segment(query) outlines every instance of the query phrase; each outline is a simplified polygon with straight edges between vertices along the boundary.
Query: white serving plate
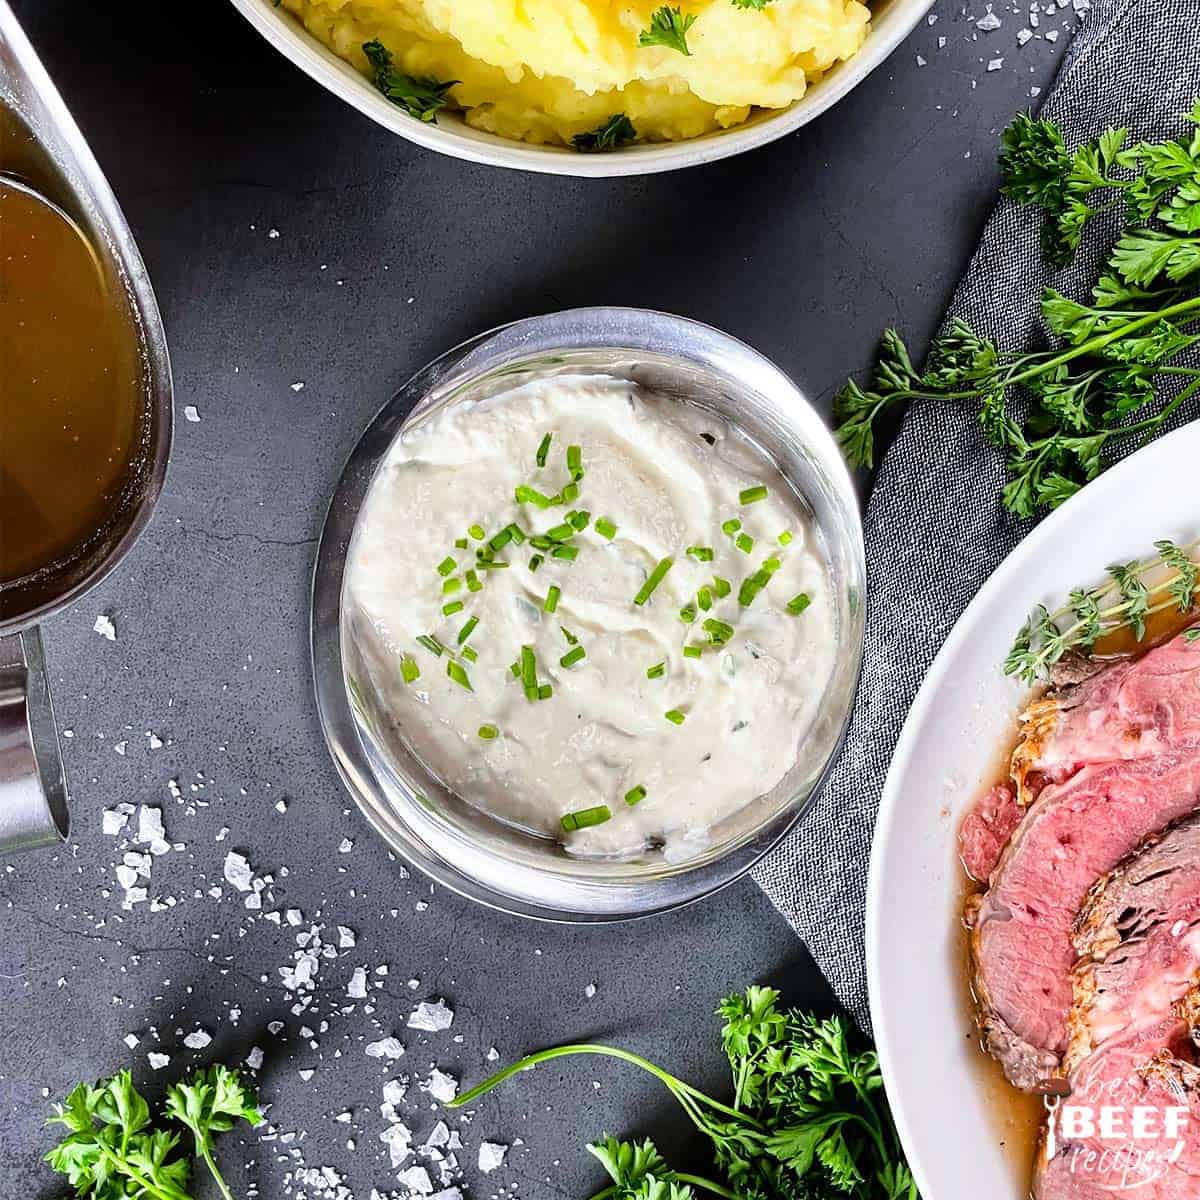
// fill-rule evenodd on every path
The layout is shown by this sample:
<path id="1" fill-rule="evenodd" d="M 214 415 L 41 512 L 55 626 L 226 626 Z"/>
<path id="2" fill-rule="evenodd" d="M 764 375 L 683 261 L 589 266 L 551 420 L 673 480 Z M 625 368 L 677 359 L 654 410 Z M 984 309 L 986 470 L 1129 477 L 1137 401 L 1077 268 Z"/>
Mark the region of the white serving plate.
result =
<path id="1" fill-rule="evenodd" d="M 959 819 L 982 787 L 994 781 L 1027 689 L 1002 674 L 1000 666 L 1019 627 L 1036 604 L 1058 605 L 1073 586 L 1100 582 L 1108 563 L 1148 557 L 1159 538 L 1187 542 L 1200 535 L 1200 504 L 1196 499 L 1196 472 L 1200 457 L 1200 423 L 1194 423 L 1148 446 L 1101 476 L 1034 530 L 997 569 L 956 624 L 930 670 L 907 719 L 892 761 L 875 830 L 868 888 L 866 944 L 871 1011 L 884 1077 L 902 1141 L 924 1200 L 1024 1199 L 1029 1164 L 1000 1146 L 1003 1133 L 975 1037 L 965 981 L 960 906 L 963 880 L 955 843 Z"/>
<path id="2" fill-rule="evenodd" d="M 306 31 L 298 21 L 272 0 L 232 0 L 233 4 L 272 45 L 314 80 L 385 128 L 424 147 L 469 161 L 537 172 L 592 178 L 649 174 L 711 162 L 762 146 L 800 128 L 830 107 L 886 59 L 932 6 L 933 0 L 882 0 L 872 5 L 873 29 L 859 54 L 837 66 L 789 108 L 762 114 L 739 127 L 683 142 L 635 146 L 605 154 L 587 155 L 566 148 L 529 145 L 474 130 L 453 114 L 440 114 L 437 124 L 416 121 L 383 97 L 366 79 Z"/>

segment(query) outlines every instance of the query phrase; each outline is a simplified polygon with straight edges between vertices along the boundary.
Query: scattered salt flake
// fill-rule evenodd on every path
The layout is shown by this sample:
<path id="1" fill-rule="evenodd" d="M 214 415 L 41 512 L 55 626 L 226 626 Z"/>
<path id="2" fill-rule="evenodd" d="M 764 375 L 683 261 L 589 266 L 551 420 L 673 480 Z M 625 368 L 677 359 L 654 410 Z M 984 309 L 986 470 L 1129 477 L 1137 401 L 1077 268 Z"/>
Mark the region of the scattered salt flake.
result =
<path id="1" fill-rule="evenodd" d="M 192 423 L 196 423 L 200 422 L 200 415 L 195 405 L 188 405 L 183 408 L 185 420 Z"/>
<path id="2" fill-rule="evenodd" d="M 151 750 L 156 750 L 162 748 L 164 742 L 158 734 L 152 731 L 147 731 L 148 747 Z"/>
<path id="3" fill-rule="evenodd" d="M 240 891 L 247 892 L 251 889 L 253 878 L 253 873 L 245 856 L 234 851 L 229 851 L 224 859 L 223 874 L 225 880 Z"/>
<path id="4" fill-rule="evenodd" d="M 278 239 L 280 236 L 280 231 L 275 228 L 271 228 L 268 232 L 268 238 L 273 239 Z"/>
<path id="5" fill-rule="evenodd" d="M 391 1079 L 384 1082 L 382 1094 L 384 1104 L 394 1106 L 402 1103 L 407 1093 L 407 1086 L 403 1079 Z"/>
<path id="6" fill-rule="evenodd" d="M 1003 56 L 988 61 L 986 70 L 989 72 L 994 72 L 1002 69 L 1004 62 Z"/>
<path id="7" fill-rule="evenodd" d="M 487 1061 L 492 1062 L 497 1061 L 500 1056 L 496 1047 L 492 1046 L 488 1050 L 485 1057 Z"/>
<path id="8" fill-rule="evenodd" d="M 297 393 L 304 389 L 305 385 L 303 381 L 292 382 L 290 386 L 293 391 Z"/>
<path id="9" fill-rule="evenodd" d="M 367 980 L 365 967 L 356 967 L 353 972 L 350 982 L 347 988 L 347 995 L 354 999 L 364 999 L 367 995 Z"/>
<path id="10" fill-rule="evenodd" d="M 981 18 L 975 22 L 977 29 L 984 32 L 991 32 L 999 29 L 1002 25 L 1001 19 L 994 13 L 989 4 L 986 14 Z"/>
<path id="11" fill-rule="evenodd" d="M 1028 28 L 1024 28 L 1017 32 L 1016 38 L 1018 45 L 1024 46 L 1032 39 L 1034 35 L 1032 30 Z"/>
<path id="12" fill-rule="evenodd" d="M 916 65 L 919 67 L 924 67 L 927 65 L 927 61 L 922 55 L 918 54 L 915 57 Z"/>
<path id="13" fill-rule="evenodd" d="M 1038 86 L 1031 86 L 1029 95 L 1033 98 L 1040 96 L 1042 89 Z"/>
<path id="14" fill-rule="evenodd" d="M 586 985 L 584 989 L 584 993 L 587 998 L 593 998 L 597 993 L 597 986 L 594 982 Z"/>
<path id="15" fill-rule="evenodd" d="M 367 1044 L 364 1051 L 368 1057 L 379 1058 L 398 1059 L 405 1053 L 403 1045 L 393 1035 Z"/>
<path id="16" fill-rule="evenodd" d="M 122 1039 L 128 1048 L 132 1050 L 140 1043 L 140 1039 L 133 1033 L 129 1033 Z"/>
<path id="17" fill-rule="evenodd" d="M 407 1028 L 428 1032 L 441 1032 L 451 1027 L 454 1015 L 453 1010 L 447 1007 L 442 998 L 433 1003 L 423 1002 L 419 1003 L 407 1019 Z"/>
<path id="18" fill-rule="evenodd" d="M 120 740 L 114 744 L 113 750 L 119 755 L 125 756 L 127 748 L 127 740 Z"/>
<path id="19" fill-rule="evenodd" d="M 130 817 L 134 811 L 133 805 L 126 803 L 120 803 L 110 809 L 105 809 L 102 814 L 102 833 L 107 836 L 115 836 L 121 833 L 128 823 Z"/>
<path id="20" fill-rule="evenodd" d="M 150 1051 L 147 1056 L 148 1063 L 152 1070 L 160 1070 L 166 1067 L 170 1062 L 170 1055 L 160 1052 Z"/>
<path id="21" fill-rule="evenodd" d="M 197 1050 L 203 1049 L 211 1043 L 212 1037 L 209 1033 L 201 1028 L 199 1028 L 184 1037 L 183 1042 L 186 1047 Z"/>
<path id="22" fill-rule="evenodd" d="M 348 838 L 343 838 L 338 847 L 338 853 L 348 853 L 352 850 L 354 842 Z"/>
<path id="23" fill-rule="evenodd" d="M 312 1079 L 314 1073 L 314 1069 L 309 1068 L 305 1069 L 300 1069 L 298 1073 L 302 1081 L 306 1082 Z"/>
<path id="24" fill-rule="evenodd" d="M 116 641 L 116 629 L 112 620 L 107 614 L 101 613 L 96 618 L 92 630 L 107 640 L 112 641 Z"/>
<path id="25" fill-rule="evenodd" d="M 264 1051 L 260 1048 L 256 1046 L 251 1048 L 244 1061 L 246 1066 L 255 1071 L 260 1069 L 264 1060 Z"/>
<path id="26" fill-rule="evenodd" d="M 423 1166 L 415 1165 L 398 1173 L 397 1179 L 400 1184 L 414 1195 L 427 1196 L 433 1194 L 433 1184 L 427 1170 Z"/>
<path id="27" fill-rule="evenodd" d="M 351 1111 L 347 1110 L 336 1115 L 334 1119 L 340 1123 L 349 1123 L 352 1119 L 352 1115 Z"/>
<path id="28" fill-rule="evenodd" d="M 438 1121 L 424 1143 L 422 1148 L 436 1148 L 446 1146 L 450 1139 L 450 1130 L 444 1121 Z"/>
<path id="29" fill-rule="evenodd" d="M 508 1150 L 507 1145 L 484 1141 L 480 1145 L 478 1151 L 478 1167 L 481 1172 L 488 1174 L 497 1169 L 502 1165 Z"/>
<path id="30" fill-rule="evenodd" d="M 1047 42 L 1053 43 L 1057 42 L 1059 35 L 1058 30 L 1050 30 L 1045 33 L 1045 38 Z"/>
<path id="31" fill-rule="evenodd" d="M 400 1167 L 411 1152 L 412 1133 L 410 1129 L 401 1122 L 396 1122 L 379 1134 L 380 1140 L 388 1146 L 391 1164 L 393 1168 Z"/>
<path id="32" fill-rule="evenodd" d="M 434 1067 L 425 1081 L 421 1084 L 422 1090 L 426 1091 L 434 1100 L 443 1103 L 447 1103 L 456 1097 L 458 1090 L 458 1081 L 452 1076 Z"/>
<path id="33" fill-rule="evenodd" d="M 343 949 L 354 948 L 356 944 L 356 936 L 353 930 L 348 927 L 338 925 L 337 929 L 338 941 L 338 948 Z"/>
<path id="34" fill-rule="evenodd" d="M 277 801 L 274 807 L 276 811 L 282 814 L 286 812 L 288 806 L 286 800 L 282 799 Z"/>

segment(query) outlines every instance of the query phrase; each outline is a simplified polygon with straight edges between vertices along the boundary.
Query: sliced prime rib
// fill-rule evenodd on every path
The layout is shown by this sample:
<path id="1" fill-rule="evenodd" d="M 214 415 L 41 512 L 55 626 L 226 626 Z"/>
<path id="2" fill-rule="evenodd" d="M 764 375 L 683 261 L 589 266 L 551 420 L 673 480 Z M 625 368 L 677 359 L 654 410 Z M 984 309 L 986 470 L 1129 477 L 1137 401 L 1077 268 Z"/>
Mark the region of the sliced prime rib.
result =
<path id="1" fill-rule="evenodd" d="M 1024 1090 L 1040 1090 L 1055 1079 L 1068 1042 L 1068 1014 L 1072 1001 L 1072 970 L 1076 957 L 1071 938 L 1077 913 L 1096 881 L 1116 867 L 1147 838 L 1200 807 L 1200 755 L 1163 755 L 1143 760 L 1125 760 L 1081 768 L 1070 779 L 1044 788 L 1017 828 L 991 876 L 989 890 L 968 902 L 974 986 L 985 1045 L 1001 1062 L 1011 1083 Z"/>
<path id="2" fill-rule="evenodd" d="M 1013 788 L 1004 783 L 991 788 L 972 808 L 964 818 L 959 829 L 960 859 L 971 878 L 979 882 L 986 882 L 994 869 L 1007 843 L 1023 816 L 1023 811 L 1017 802 Z"/>
<path id="3" fill-rule="evenodd" d="M 1116 662 L 1103 670 L 1032 704 L 1023 717 L 1023 739 L 1012 759 L 1013 776 L 1022 804 L 1030 803 L 1042 783 L 1062 781 L 1084 765 L 1188 751 L 1200 751 L 1200 645 L 1187 642 L 1182 634 L 1136 659 Z"/>
<path id="4" fill-rule="evenodd" d="M 1200 1196 L 1200 1076 L 1194 1045 L 1200 966 L 1200 816 L 1194 815 L 1148 841 L 1094 886 L 1076 922 L 1072 946 L 1080 958 L 1074 970 L 1070 1044 L 1062 1064 L 1071 1093 L 1047 1124 L 1035 1172 L 1035 1200 L 1097 1200 L 1127 1189 L 1148 1200 L 1180 1200 Z M 1113 1115 L 1107 1131 L 1098 1123 L 1106 1106 Z M 1089 1129 L 1077 1119 L 1081 1112 L 1093 1125 Z"/>

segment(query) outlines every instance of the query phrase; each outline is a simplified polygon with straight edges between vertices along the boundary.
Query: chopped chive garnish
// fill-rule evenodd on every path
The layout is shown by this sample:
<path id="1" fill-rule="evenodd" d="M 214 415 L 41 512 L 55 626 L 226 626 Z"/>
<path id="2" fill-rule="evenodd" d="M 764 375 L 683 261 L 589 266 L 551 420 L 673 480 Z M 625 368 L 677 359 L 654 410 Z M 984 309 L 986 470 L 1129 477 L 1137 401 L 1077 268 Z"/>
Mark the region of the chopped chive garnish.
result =
<path id="1" fill-rule="evenodd" d="M 698 659 L 702 657 L 703 651 L 703 647 L 695 644 L 688 644 L 683 647 L 683 655 L 688 658 Z"/>
<path id="2" fill-rule="evenodd" d="M 710 611 L 713 603 L 711 589 L 707 586 L 703 586 L 698 590 L 697 597 L 697 603 L 702 611 Z"/>
<path id="3" fill-rule="evenodd" d="M 567 520 L 577 532 L 581 532 L 585 530 L 590 521 L 591 513 L 583 509 L 569 514 Z"/>
<path id="4" fill-rule="evenodd" d="M 510 566 L 509 562 L 502 560 L 492 560 L 480 560 L 476 565 L 482 570 L 487 570 L 506 569 Z"/>
<path id="5" fill-rule="evenodd" d="M 514 661 L 510 666 L 510 670 L 513 676 L 519 678 L 521 675 L 521 665 L 519 661 Z"/>
<path id="6" fill-rule="evenodd" d="M 519 526 L 514 523 L 510 523 L 506 528 L 510 534 L 513 544 L 520 545 L 526 540 L 526 534 Z"/>
<path id="7" fill-rule="evenodd" d="M 602 824 L 611 819 L 612 813 L 607 805 L 599 805 L 591 808 L 570 812 L 562 816 L 561 821 L 562 828 L 568 832 Z"/>
<path id="8" fill-rule="evenodd" d="M 536 662 L 533 647 L 528 644 L 521 647 L 520 666 L 520 675 L 527 699 L 537 698 Z"/>
<path id="9" fill-rule="evenodd" d="M 696 619 L 697 614 L 696 607 L 693 603 L 689 602 L 682 607 L 679 611 L 679 617 L 682 622 L 689 624 L 693 623 Z"/>
<path id="10" fill-rule="evenodd" d="M 607 517 L 601 517 L 596 520 L 594 527 L 597 533 L 609 540 L 613 538 L 617 531 L 617 526 Z"/>
<path id="11" fill-rule="evenodd" d="M 450 575 L 456 568 L 457 564 L 455 559 L 448 555 L 437 567 L 438 573 L 444 577 Z"/>
<path id="12" fill-rule="evenodd" d="M 555 504 L 555 498 L 548 496 L 534 488 L 524 485 L 518 485 L 515 489 L 515 499 L 518 504 L 532 504 L 540 508 L 549 508 Z"/>
<path id="13" fill-rule="evenodd" d="M 793 615 L 799 615 L 808 608 L 812 600 L 807 593 L 799 593 L 789 601 L 786 606 L 788 611 Z"/>
<path id="14" fill-rule="evenodd" d="M 416 639 L 420 644 L 429 650 L 436 656 L 440 657 L 445 648 L 438 638 L 432 635 L 419 635 Z"/>
<path id="15" fill-rule="evenodd" d="M 545 700 L 551 698 L 553 694 L 553 689 L 551 684 L 547 683 L 539 686 L 536 691 L 536 696 L 538 700 Z"/>
<path id="16" fill-rule="evenodd" d="M 539 554 L 535 554 L 531 556 L 528 564 L 528 568 L 531 573 L 537 571 L 544 561 L 543 555 Z"/>
<path id="17" fill-rule="evenodd" d="M 457 549 L 467 549 L 469 545 L 467 538 L 456 538 L 454 544 Z"/>
<path id="18" fill-rule="evenodd" d="M 455 576 L 443 580 L 442 586 L 442 594 L 447 595 L 452 594 L 460 590 L 462 586 L 462 580 Z"/>
<path id="19" fill-rule="evenodd" d="M 687 554 L 696 560 L 702 562 L 709 562 L 713 560 L 714 556 L 714 551 L 711 547 L 701 546 L 692 546 L 687 549 Z"/>
<path id="20" fill-rule="evenodd" d="M 567 522 L 565 522 L 551 528 L 547 531 L 545 536 L 553 542 L 562 542 L 566 541 L 572 537 L 576 531 L 573 525 Z"/>
<path id="21" fill-rule="evenodd" d="M 477 523 L 471 525 L 468 529 L 468 533 L 473 540 L 482 541 L 485 536 L 485 529 Z"/>
<path id="22" fill-rule="evenodd" d="M 498 737 L 499 733 L 498 727 L 492 724 L 482 724 L 478 730 L 478 736 L 484 740 L 492 740 Z"/>
<path id="23" fill-rule="evenodd" d="M 586 655 L 585 649 L 581 645 L 576 645 L 560 658 L 560 665 L 565 668 L 570 668 L 576 663 L 582 660 Z"/>
<path id="24" fill-rule="evenodd" d="M 457 636 L 457 641 L 460 645 L 465 643 L 479 623 L 479 619 L 475 616 L 471 616 L 460 629 Z"/>
<path id="25" fill-rule="evenodd" d="M 735 544 L 738 549 L 744 553 L 749 554 L 753 550 L 754 544 L 754 539 L 743 532 L 738 534 L 735 540 Z"/>
<path id="26" fill-rule="evenodd" d="M 713 645 L 720 646 L 728 642 L 733 636 L 735 631 L 732 625 L 714 618 L 704 620 L 702 627 L 708 635 Z"/>
<path id="27" fill-rule="evenodd" d="M 482 588 L 482 584 L 476 573 L 473 569 L 469 569 L 465 575 L 467 587 L 470 592 L 479 592 Z"/>
<path id="28" fill-rule="evenodd" d="M 725 534 L 732 536 L 738 532 L 741 528 L 741 523 L 739 519 L 732 518 L 722 523 L 721 528 Z"/>
<path id="29" fill-rule="evenodd" d="M 574 561 L 578 555 L 578 546 L 561 544 L 554 546 L 551 552 L 552 557 L 569 561 Z"/>
<path id="30" fill-rule="evenodd" d="M 686 718 L 685 714 L 681 711 L 677 709 L 672 709 L 665 712 L 664 716 L 669 721 L 677 726 L 682 725 Z"/>
<path id="31" fill-rule="evenodd" d="M 644 605 L 661 582 L 673 565 L 672 557 L 666 557 L 658 563 L 634 598 L 634 603 L 639 606 Z"/>
<path id="32" fill-rule="evenodd" d="M 743 607 L 749 607 L 757 595 L 770 582 L 771 572 L 765 565 L 745 578 L 739 587 L 738 598 L 739 605 Z"/>
<path id="33" fill-rule="evenodd" d="M 512 526 L 507 526 L 490 538 L 487 544 L 490 549 L 494 551 L 499 551 L 509 544 L 513 540 L 512 531 Z"/>
<path id="34" fill-rule="evenodd" d="M 767 498 L 768 494 L 768 488 L 764 485 L 756 485 L 743 490 L 739 494 L 739 502 L 743 505 L 747 505 Z"/>
<path id="35" fill-rule="evenodd" d="M 647 679 L 655 679 L 663 677 L 666 671 L 666 661 L 655 664 L 646 670 Z"/>
<path id="36" fill-rule="evenodd" d="M 463 601 L 459 600 L 454 600 L 442 606 L 442 612 L 444 616 L 451 616 L 463 610 L 465 606 Z"/>
<path id="37" fill-rule="evenodd" d="M 544 435 L 541 441 L 536 452 L 535 460 L 538 468 L 542 468 L 545 466 L 552 440 L 553 433 L 549 432 Z"/>
<path id="38" fill-rule="evenodd" d="M 554 544 L 551 539 L 543 535 L 535 535 L 530 540 L 531 547 L 541 550 L 551 550 Z"/>
<path id="39" fill-rule="evenodd" d="M 642 785 L 637 785 L 628 791 L 624 798 L 627 805 L 634 806 L 647 796 L 647 789 Z"/>
<path id="40" fill-rule="evenodd" d="M 461 656 L 468 661 L 473 663 L 477 660 L 478 656 L 477 652 L 469 645 L 467 645 L 462 647 L 460 652 Z"/>
<path id="41" fill-rule="evenodd" d="M 415 660 L 410 656 L 406 655 L 401 658 L 401 672 L 403 679 L 406 684 L 410 684 L 420 677 L 420 670 L 418 665 Z"/>
<path id="42" fill-rule="evenodd" d="M 577 445 L 570 445 L 567 449 L 567 466 L 573 480 L 577 481 L 581 479 L 584 473 L 582 465 L 582 454 L 581 447 Z"/>
<path id="43" fill-rule="evenodd" d="M 781 560 L 776 557 L 772 556 L 763 561 L 763 569 L 769 574 L 773 574 L 782 567 Z"/>
<path id="44" fill-rule="evenodd" d="M 467 671 L 457 662 L 452 659 L 447 662 L 447 675 L 462 687 L 469 691 L 473 691 Z"/>
<path id="45" fill-rule="evenodd" d="M 713 584 L 713 590 L 718 598 L 723 598 L 729 595 L 731 591 L 731 584 L 725 579 L 721 577 L 714 577 Z"/>
<path id="46" fill-rule="evenodd" d="M 558 499 L 560 503 L 572 503 L 578 498 L 579 492 L 579 488 L 577 482 L 571 482 L 564 486 L 559 495 Z"/>
<path id="47" fill-rule="evenodd" d="M 543 606 L 543 611 L 550 613 L 555 612 L 561 593 L 560 588 L 556 585 L 552 585 L 548 590 Z"/>
<path id="48" fill-rule="evenodd" d="M 569 630 L 564 626 L 560 625 L 560 629 L 565 639 L 569 645 L 578 645 L 578 638 Z"/>
<path id="49" fill-rule="evenodd" d="M 793 535 L 790 531 L 786 530 L 779 534 L 777 540 L 780 545 L 786 547 L 793 541 Z"/>

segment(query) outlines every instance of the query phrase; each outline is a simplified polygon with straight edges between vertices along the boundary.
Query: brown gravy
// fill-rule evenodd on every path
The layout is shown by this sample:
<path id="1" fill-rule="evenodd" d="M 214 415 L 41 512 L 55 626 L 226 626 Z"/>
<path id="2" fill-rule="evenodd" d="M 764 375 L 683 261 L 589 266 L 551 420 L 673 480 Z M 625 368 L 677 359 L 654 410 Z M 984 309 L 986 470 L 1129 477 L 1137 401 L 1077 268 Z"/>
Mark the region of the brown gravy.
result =
<path id="1" fill-rule="evenodd" d="M 116 517 L 143 450 L 146 421 L 146 391 L 136 327 L 123 290 L 109 277 L 80 227 L 53 201 L 52 178 L 36 158 L 36 144 L 12 114 L 0 108 L 0 588 L 71 558 Z"/>

